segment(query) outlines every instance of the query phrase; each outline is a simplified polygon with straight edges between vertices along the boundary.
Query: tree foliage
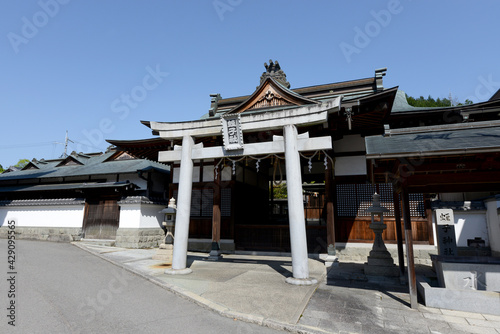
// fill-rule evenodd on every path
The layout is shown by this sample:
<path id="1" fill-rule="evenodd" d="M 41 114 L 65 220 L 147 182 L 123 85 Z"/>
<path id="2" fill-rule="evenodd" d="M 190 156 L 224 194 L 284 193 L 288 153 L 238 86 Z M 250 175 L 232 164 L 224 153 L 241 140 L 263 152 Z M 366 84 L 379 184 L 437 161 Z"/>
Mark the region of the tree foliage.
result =
<path id="1" fill-rule="evenodd" d="M 274 185 L 273 188 L 273 198 L 276 199 L 286 199 L 287 197 L 287 187 L 285 182 L 282 183 L 277 185 Z"/>
<path id="2" fill-rule="evenodd" d="M 16 165 L 13 166 L 16 167 L 20 169 L 24 168 L 30 161 L 27 159 L 20 159 Z"/>
<path id="3" fill-rule="evenodd" d="M 444 107 L 464 105 L 472 104 L 473 102 L 467 99 L 466 99 L 464 103 L 459 102 L 455 100 L 451 101 L 447 98 L 440 98 L 434 99 L 429 95 L 426 99 L 422 96 L 416 98 L 406 95 L 407 100 L 409 105 L 416 107 Z"/>
<path id="4" fill-rule="evenodd" d="M 1 174 L 4 170 L 3 166 L 0 164 L 0 172 Z"/>

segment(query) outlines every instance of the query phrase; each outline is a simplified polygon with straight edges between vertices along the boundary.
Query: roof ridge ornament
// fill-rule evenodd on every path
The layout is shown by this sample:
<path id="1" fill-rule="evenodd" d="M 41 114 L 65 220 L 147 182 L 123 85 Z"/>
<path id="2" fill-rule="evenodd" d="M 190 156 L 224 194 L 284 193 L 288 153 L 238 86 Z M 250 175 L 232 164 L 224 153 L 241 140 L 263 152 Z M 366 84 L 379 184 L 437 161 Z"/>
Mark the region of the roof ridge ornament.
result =
<path id="1" fill-rule="evenodd" d="M 278 82 L 287 88 L 290 88 L 290 84 L 287 80 L 286 78 L 286 74 L 284 72 L 281 68 L 277 60 L 273 62 L 272 58 L 269 61 L 269 65 L 266 63 L 264 63 L 265 69 L 266 67 L 266 72 L 263 72 L 260 78 L 260 84 L 261 84 L 269 77 L 271 77 Z"/>

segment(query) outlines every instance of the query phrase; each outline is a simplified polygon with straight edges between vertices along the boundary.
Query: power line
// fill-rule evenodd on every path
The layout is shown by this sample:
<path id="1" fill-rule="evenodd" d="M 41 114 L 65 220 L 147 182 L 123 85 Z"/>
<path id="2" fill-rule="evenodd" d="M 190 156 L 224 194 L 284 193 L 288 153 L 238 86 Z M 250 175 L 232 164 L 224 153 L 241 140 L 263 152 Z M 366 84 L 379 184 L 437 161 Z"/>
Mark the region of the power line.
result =
<path id="1" fill-rule="evenodd" d="M 42 142 L 40 143 L 35 143 L 23 144 L 5 145 L 0 145 L 0 149 L 23 148 L 24 147 L 35 147 L 46 146 L 50 145 L 57 144 L 57 142 Z"/>

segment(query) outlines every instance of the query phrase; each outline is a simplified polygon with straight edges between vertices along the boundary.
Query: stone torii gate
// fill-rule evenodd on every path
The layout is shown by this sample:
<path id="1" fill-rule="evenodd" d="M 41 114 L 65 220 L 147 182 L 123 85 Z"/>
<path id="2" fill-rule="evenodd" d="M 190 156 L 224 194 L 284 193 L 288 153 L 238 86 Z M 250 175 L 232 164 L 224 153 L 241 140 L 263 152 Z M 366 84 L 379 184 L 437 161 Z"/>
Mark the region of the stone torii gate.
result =
<path id="1" fill-rule="evenodd" d="M 308 258 L 302 189 L 302 178 L 299 151 L 332 150 L 332 141 L 330 136 L 310 138 L 308 133 L 298 134 L 297 126 L 306 126 L 327 123 L 329 112 L 339 111 L 340 98 L 335 98 L 318 104 L 274 111 L 225 114 L 218 118 L 185 122 L 150 122 L 150 128 L 166 140 L 182 139 L 182 146 L 175 146 L 173 150 L 159 152 L 159 162 L 180 162 L 179 182 L 172 267 L 166 270 L 166 274 L 188 274 L 192 270 L 186 267 L 189 229 L 194 160 L 284 153 L 286 168 L 292 264 L 293 277 L 286 278 L 288 283 L 298 285 L 312 285 L 318 281 L 309 277 Z M 283 136 L 274 136 L 274 141 L 244 144 L 243 139 L 243 132 L 267 131 L 267 130 L 283 129 Z M 224 140 L 224 146 L 204 147 L 202 143 L 195 145 L 195 138 L 222 135 Z"/>

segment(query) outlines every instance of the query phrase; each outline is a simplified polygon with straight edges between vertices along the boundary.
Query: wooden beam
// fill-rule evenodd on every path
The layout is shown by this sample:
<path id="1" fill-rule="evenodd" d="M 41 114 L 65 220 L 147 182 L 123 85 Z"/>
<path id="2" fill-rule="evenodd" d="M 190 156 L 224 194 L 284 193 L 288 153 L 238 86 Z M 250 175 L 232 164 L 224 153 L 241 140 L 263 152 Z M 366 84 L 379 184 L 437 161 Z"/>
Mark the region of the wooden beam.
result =
<path id="1" fill-rule="evenodd" d="M 335 255 L 335 226 L 334 209 L 336 194 L 336 188 L 334 176 L 334 166 L 329 158 L 327 167 L 328 166 L 325 172 L 325 186 L 326 208 L 326 214 L 327 236 L 327 249 L 328 255 Z"/>
<path id="2" fill-rule="evenodd" d="M 405 271 L 404 259 L 403 244 L 403 239 L 401 225 L 401 204 L 399 199 L 399 195 L 393 187 L 393 199 L 394 211 L 396 235 L 397 239 L 398 260 L 400 272 L 400 277 L 404 277 Z"/>
<path id="3" fill-rule="evenodd" d="M 214 185 L 213 189 L 214 193 L 213 202 L 212 230 L 212 250 L 216 246 L 218 251 L 220 249 L 219 246 L 220 241 L 221 223 L 221 189 L 220 185 L 221 177 L 221 171 L 217 171 L 216 175 L 214 175 Z M 214 161 L 214 172 L 218 168 L 217 161 Z"/>
<path id="4" fill-rule="evenodd" d="M 453 173 L 431 174 L 421 174 L 408 176 L 405 183 L 409 186 L 421 186 L 437 184 L 441 186 L 463 184 L 461 185 L 472 184 L 477 184 L 482 183 L 486 184 L 493 183 L 500 183 L 500 171 L 496 170 L 492 171 L 477 171 L 470 173 Z"/>
<path id="5" fill-rule="evenodd" d="M 411 308 L 415 309 L 418 308 L 417 292 L 416 283 L 416 278 L 414 262 L 413 242 L 412 235 L 411 219 L 410 210 L 410 204 L 408 191 L 406 187 L 401 188 L 401 197 L 403 209 L 404 224 L 405 230 L 405 239 L 407 259 L 407 264 L 408 278 Z"/>

